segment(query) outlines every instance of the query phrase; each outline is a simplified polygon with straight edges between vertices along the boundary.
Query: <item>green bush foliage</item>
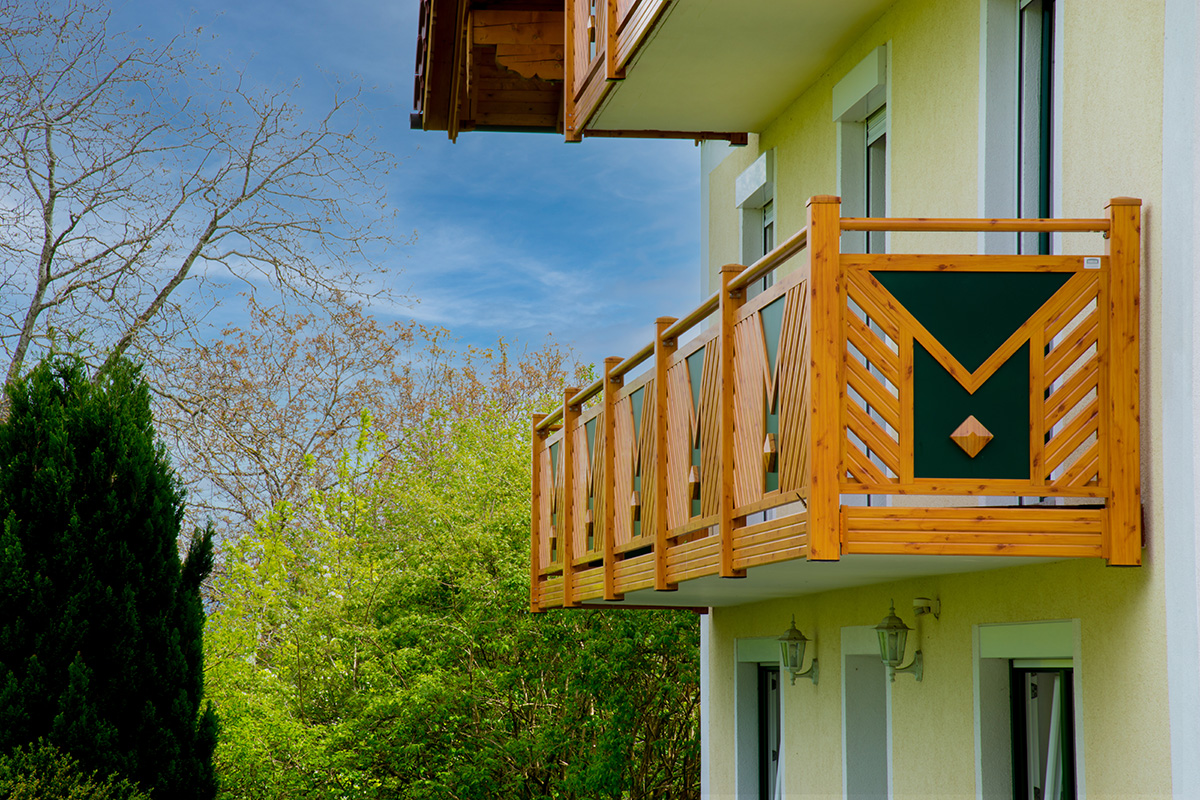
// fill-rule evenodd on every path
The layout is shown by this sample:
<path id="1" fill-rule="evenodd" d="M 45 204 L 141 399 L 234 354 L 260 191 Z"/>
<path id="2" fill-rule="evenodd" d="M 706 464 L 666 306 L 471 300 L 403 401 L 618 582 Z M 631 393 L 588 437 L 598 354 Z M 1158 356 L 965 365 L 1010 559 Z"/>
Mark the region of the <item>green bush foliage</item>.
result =
<path id="1" fill-rule="evenodd" d="M 95 773 L 85 773 L 74 759 L 50 745 L 42 744 L 32 748 L 19 748 L 8 755 L 0 757 L 0 800 L 149 800 L 150 795 L 142 792 L 131 782 L 112 776 L 101 778 Z"/>

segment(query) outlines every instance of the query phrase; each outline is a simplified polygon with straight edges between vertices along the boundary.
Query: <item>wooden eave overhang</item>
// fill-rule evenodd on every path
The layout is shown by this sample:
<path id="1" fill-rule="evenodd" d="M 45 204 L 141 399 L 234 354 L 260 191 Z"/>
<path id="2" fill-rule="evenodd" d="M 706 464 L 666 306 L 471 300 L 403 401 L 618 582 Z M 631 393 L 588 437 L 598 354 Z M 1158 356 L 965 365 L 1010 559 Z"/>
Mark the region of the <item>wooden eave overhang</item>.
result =
<path id="1" fill-rule="evenodd" d="M 462 131 L 478 130 L 562 133 L 563 13 L 561 0 L 421 0 L 414 84 L 414 107 L 412 128 L 446 132 L 452 140 Z"/>
<path id="2" fill-rule="evenodd" d="M 1040 560 L 1094 558 L 1119 567 L 1141 563 L 1138 373 L 1140 200 L 1115 198 L 1103 218 L 1039 220 L 841 218 L 838 198 L 818 197 L 809 201 L 808 225 L 754 265 L 723 267 L 719 291 L 682 319 L 659 318 L 653 342 L 627 358 L 606 358 L 603 377 L 589 387 L 566 390 L 560 410 L 534 419 L 532 432 L 531 609 L 603 604 L 691 607 L 725 605 L 934 574 L 965 572 Z M 874 230 L 1091 232 L 1094 255 L 934 255 L 841 253 L 842 233 Z M 749 299 L 747 287 L 785 264 L 772 287 Z"/>

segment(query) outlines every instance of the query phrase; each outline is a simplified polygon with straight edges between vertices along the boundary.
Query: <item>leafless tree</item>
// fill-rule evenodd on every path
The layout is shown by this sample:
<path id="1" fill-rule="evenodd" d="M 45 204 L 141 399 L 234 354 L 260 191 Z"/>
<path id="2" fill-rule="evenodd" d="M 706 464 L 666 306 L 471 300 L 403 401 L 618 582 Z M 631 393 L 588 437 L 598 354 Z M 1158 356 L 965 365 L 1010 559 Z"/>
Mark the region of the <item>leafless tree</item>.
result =
<path id="1" fill-rule="evenodd" d="M 107 12 L 90 0 L 0 0 L 0 352 L 7 380 L 22 373 L 31 359 L 66 340 L 100 369 L 127 353 L 153 365 L 161 361 L 169 342 L 184 342 L 208 309 L 217 286 L 239 281 L 333 309 L 379 288 L 371 271 L 390 234 L 381 182 L 389 160 L 357 131 L 360 113 L 354 94 L 334 96 L 325 112 L 313 117 L 290 103 L 286 91 L 251 87 L 201 62 L 185 36 L 163 45 L 141 44 L 110 30 Z"/>

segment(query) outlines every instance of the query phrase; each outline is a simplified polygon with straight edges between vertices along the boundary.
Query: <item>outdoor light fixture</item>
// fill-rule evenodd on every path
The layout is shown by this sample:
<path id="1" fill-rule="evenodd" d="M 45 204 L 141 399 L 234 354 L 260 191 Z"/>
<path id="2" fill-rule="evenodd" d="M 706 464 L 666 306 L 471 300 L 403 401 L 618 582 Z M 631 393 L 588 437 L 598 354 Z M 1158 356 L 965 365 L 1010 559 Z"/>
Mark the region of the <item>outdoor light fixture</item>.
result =
<path id="1" fill-rule="evenodd" d="M 914 615 L 920 616 L 932 613 L 935 619 L 940 619 L 940 610 L 941 606 L 939 598 L 917 597 L 913 599 L 913 607 Z"/>
<path id="2" fill-rule="evenodd" d="M 791 684 L 794 684 L 797 677 L 810 677 L 815 686 L 818 682 L 818 660 L 814 655 L 808 670 L 800 672 L 806 647 L 809 640 L 796 628 L 793 614 L 790 628 L 778 639 L 781 647 L 781 669 L 791 673 Z"/>
<path id="3" fill-rule="evenodd" d="M 921 650 L 917 650 L 909 666 L 900 669 L 904 656 L 908 632 L 911 630 L 895 613 L 893 600 L 889 613 L 875 629 L 879 638 L 881 659 L 888 668 L 893 683 L 896 673 L 912 672 L 919 683 L 923 679 L 923 662 Z"/>

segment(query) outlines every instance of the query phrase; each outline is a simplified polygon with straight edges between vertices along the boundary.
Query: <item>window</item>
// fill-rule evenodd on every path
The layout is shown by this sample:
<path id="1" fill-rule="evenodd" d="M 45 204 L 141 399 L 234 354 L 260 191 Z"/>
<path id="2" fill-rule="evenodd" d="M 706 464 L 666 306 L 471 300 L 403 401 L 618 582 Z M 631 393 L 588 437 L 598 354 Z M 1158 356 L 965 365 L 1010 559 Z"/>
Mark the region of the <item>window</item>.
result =
<path id="1" fill-rule="evenodd" d="M 886 161 L 887 119 L 886 106 L 877 110 L 866 120 L 865 129 L 865 209 L 867 217 L 886 217 Z M 875 231 L 867 234 L 866 253 L 883 253 L 886 249 L 884 231 Z"/>
<path id="2" fill-rule="evenodd" d="M 1082 775 L 1082 753 L 1077 752 L 1078 720 L 1075 697 L 1076 642 L 1080 639 L 1077 620 L 1030 623 L 977 626 L 976 697 L 976 779 L 986 798 L 1013 798 L 1017 800 L 1073 800 L 1081 789 L 1077 776 Z"/>
<path id="3" fill-rule="evenodd" d="M 877 48 L 838 82 L 833 91 L 833 119 L 838 128 L 838 193 L 842 199 L 842 215 L 847 216 L 887 216 L 887 148 L 888 116 L 886 111 L 887 89 L 887 45 Z M 842 239 L 842 251 L 847 253 L 884 252 L 886 245 L 886 233 L 845 232 Z"/>
<path id="4" fill-rule="evenodd" d="M 775 637 L 741 639 L 737 641 L 737 668 L 735 678 L 735 778 L 738 798 L 759 798 L 774 800 L 781 787 L 784 772 L 782 686 L 778 661 L 780 644 Z"/>
<path id="5" fill-rule="evenodd" d="M 984 0 L 981 32 L 980 151 L 980 215 L 986 217 L 1052 217 L 1057 211 L 1057 178 L 1059 142 L 1058 104 L 1061 43 L 1056 36 L 1058 8 L 1054 0 Z M 983 253 L 1050 253 L 1053 247 L 1050 233 L 1010 234 L 990 233 L 980 234 Z"/>
<path id="6" fill-rule="evenodd" d="M 1052 139 L 1054 52 L 1054 0 L 1025 0 L 1019 12 L 1018 35 L 1018 80 L 1019 92 L 1017 129 L 1018 139 L 1018 217 L 1051 217 Z M 1048 254 L 1050 250 L 1050 233 L 1027 233 L 1020 236 L 1019 252 Z"/>
<path id="7" fill-rule="evenodd" d="M 759 797 L 765 800 L 773 800 L 778 789 L 781 740 L 780 697 L 780 670 L 778 666 L 770 666 L 760 665 L 758 670 L 759 698 L 759 735 L 758 739 L 759 761 Z"/>
<path id="8" fill-rule="evenodd" d="M 1073 669 L 1050 663 L 1025 662 L 1014 659 L 1011 671 L 1010 695 L 1012 700 L 1012 747 L 1014 796 L 1018 800 L 1072 800 L 1076 797 L 1074 776 Z"/>
<path id="9" fill-rule="evenodd" d="M 740 212 L 741 258 L 744 265 L 753 264 L 774 248 L 776 219 L 774 183 L 775 179 L 775 151 L 772 149 L 761 154 L 758 159 L 739 176 L 735 184 L 735 200 Z M 749 287 L 747 296 L 752 297 L 760 293 L 773 284 L 774 274 L 770 273 Z"/>

